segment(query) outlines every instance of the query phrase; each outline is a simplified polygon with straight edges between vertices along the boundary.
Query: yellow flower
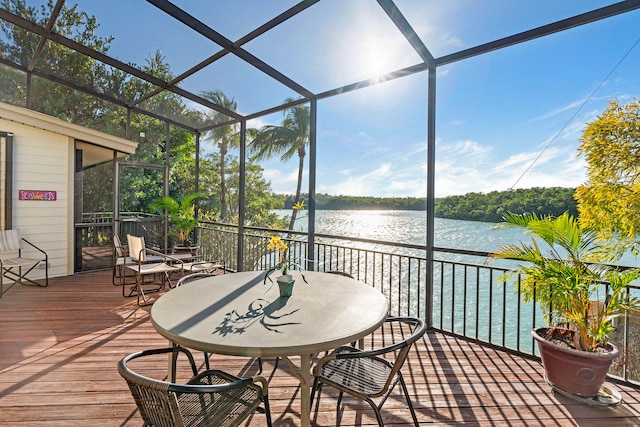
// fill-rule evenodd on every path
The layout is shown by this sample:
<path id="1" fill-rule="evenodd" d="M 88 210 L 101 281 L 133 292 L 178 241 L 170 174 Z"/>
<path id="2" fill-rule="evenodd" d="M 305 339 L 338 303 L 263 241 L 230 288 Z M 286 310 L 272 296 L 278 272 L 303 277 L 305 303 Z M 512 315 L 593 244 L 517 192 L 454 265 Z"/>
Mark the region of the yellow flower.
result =
<path id="1" fill-rule="evenodd" d="M 281 251 L 285 251 L 288 247 L 287 243 L 282 240 L 279 236 L 272 236 L 267 247 L 270 250 Z"/>
<path id="2" fill-rule="evenodd" d="M 283 275 L 286 275 L 289 269 L 299 265 L 293 261 L 288 258 L 288 251 L 289 245 L 278 236 L 272 235 L 268 244 L 267 249 L 276 253 L 278 257 L 278 264 L 270 268 L 267 272 L 264 279 L 265 284 L 268 277 L 270 281 L 269 275 L 276 270 L 281 270 Z M 302 276 L 305 281 L 306 283 L 306 279 Z"/>
<path id="3" fill-rule="evenodd" d="M 275 251 L 273 252 L 278 252 L 278 263 L 277 268 L 283 270 L 283 274 L 286 274 L 287 268 L 287 263 L 285 259 L 287 254 L 288 244 L 282 240 L 279 236 L 272 236 L 268 244 L 267 249 Z"/>

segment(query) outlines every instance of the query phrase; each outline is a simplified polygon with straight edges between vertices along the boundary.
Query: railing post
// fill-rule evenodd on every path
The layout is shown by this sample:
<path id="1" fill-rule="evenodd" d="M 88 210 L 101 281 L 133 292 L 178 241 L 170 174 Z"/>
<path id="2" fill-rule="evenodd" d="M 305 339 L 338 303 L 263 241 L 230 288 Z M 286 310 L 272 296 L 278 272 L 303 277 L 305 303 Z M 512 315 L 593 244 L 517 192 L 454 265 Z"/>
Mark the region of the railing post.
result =
<path id="1" fill-rule="evenodd" d="M 307 255 L 307 264 L 306 269 L 311 270 L 316 270 L 317 264 L 315 249 L 315 225 L 316 203 L 316 161 L 317 153 L 316 149 L 317 107 L 317 101 L 315 98 L 310 100 L 310 131 L 309 154 L 309 178 L 308 183 L 309 187 L 308 232 Z"/>
<path id="2" fill-rule="evenodd" d="M 240 142 L 239 165 L 239 189 L 238 200 L 239 206 L 238 229 L 237 265 L 237 271 L 243 271 L 244 269 L 243 261 L 244 255 L 244 233 L 245 211 L 245 196 L 246 174 L 246 120 L 242 120 L 240 123 Z"/>
<path id="3" fill-rule="evenodd" d="M 426 216 L 426 272 L 425 321 L 430 329 L 433 323 L 433 275 L 435 221 L 434 222 L 435 201 L 435 148 L 436 98 L 436 67 L 431 64 L 428 69 L 428 97 L 427 140 L 427 193 Z"/>

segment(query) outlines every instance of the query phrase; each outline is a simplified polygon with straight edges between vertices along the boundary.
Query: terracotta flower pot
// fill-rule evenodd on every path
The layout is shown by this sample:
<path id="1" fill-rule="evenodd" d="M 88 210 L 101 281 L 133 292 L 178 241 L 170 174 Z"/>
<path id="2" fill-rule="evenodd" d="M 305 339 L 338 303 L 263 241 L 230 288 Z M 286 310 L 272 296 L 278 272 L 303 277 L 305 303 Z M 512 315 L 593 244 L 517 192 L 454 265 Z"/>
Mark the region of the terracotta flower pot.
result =
<path id="1" fill-rule="evenodd" d="M 547 381 L 552 386 L 572 394 L 590 397 L 598 395 L 600 388 L 604 382 L 611 363 L 619 354 L 619 350 L 613 344 L 607 343 L 605 352 L 587 352 L 564 347 L 547 340 L 544 336 L 548 328 L 537 328 L 532 331 L 533 338 L 537 341 Z"/>

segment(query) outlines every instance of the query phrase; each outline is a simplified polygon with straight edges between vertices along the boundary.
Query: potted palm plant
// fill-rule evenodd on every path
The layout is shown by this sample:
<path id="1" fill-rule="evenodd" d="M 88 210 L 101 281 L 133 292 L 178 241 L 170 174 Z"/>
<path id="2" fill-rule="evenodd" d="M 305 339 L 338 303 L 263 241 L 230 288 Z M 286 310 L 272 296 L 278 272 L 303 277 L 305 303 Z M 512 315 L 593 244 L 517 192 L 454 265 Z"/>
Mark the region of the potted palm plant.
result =
<path id="1" fill-rule="evenodd" d="M 619 355 L 619 350 L 608 340 L 615 327 L 611 324 L 614 318 L 640 309 L 640 300 L 629 293 L 627 288 L 630 283 L 640 277 L 640 271 L 636 269 L 625 269 L 602 263 L 606 259 L 604 251 L 606 247 L 592 230 L 581 227 L 577 219 L 567 213 L 554 218 L 550 216 L 539 217 L 535 214 L 505 215 L 502 226 L 521 227 L 533 236 L 530 242 L 504 245 L 490 256 L 495 259 L 507 259 L 521 261 L 511 274 L 522 274 L 521 293 L 524 302 L 537 301 L 544 313 L 548 327 L 533 329 L 532 334 L 538 345 L 547 382 L 555 389 L 579 400 L 598 401 L 602 386 L 612 361 Z"/>
<path id="2" fill-rule="evenodd" d="M 195 217 L 195 209 L 194 202 L 198 199 L 208 198 L 209 196 L 203 193 L 191 193 L 178 200 L 172 197 L 166 196 L 161 197 L 153 201 L 149 206 L 160 214 L 164 209 L 167 214 L 167 219 L 171 227 L 170 234 L 176 237 L 177 245 L 173 248 L 177 251 L 188 251 L 192 253 L 197 252 L 197 246 L 193 246 L 191 240 L 191 233 L 198 225 L 198 221 Z"/>

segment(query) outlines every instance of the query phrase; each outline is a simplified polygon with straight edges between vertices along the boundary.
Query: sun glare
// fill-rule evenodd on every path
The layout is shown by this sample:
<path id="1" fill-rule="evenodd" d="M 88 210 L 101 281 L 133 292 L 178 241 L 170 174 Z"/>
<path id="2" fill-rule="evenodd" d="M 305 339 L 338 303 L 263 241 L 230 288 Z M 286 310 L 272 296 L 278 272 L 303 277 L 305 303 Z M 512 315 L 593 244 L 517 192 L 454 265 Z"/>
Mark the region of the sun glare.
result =
<path id="1" fill-rule="evenodd" d="M 361 48 L 359 58 L 360 56 L 359 67 L 367 77 L 377 79 L 384 74 L 392 70 L 392 53 L 388 44 L 388 43 L 378 39 L 368 39 L 365 45 Z"/>
<path id="2" fill-rule="evenodd" d="M 386 60 L 383 53 L 375 46 L 370 46 L 363 51 L 362 60 L 362 66 L 366 73 L 374 78 L 384 74 L 386 65 Z"/>

